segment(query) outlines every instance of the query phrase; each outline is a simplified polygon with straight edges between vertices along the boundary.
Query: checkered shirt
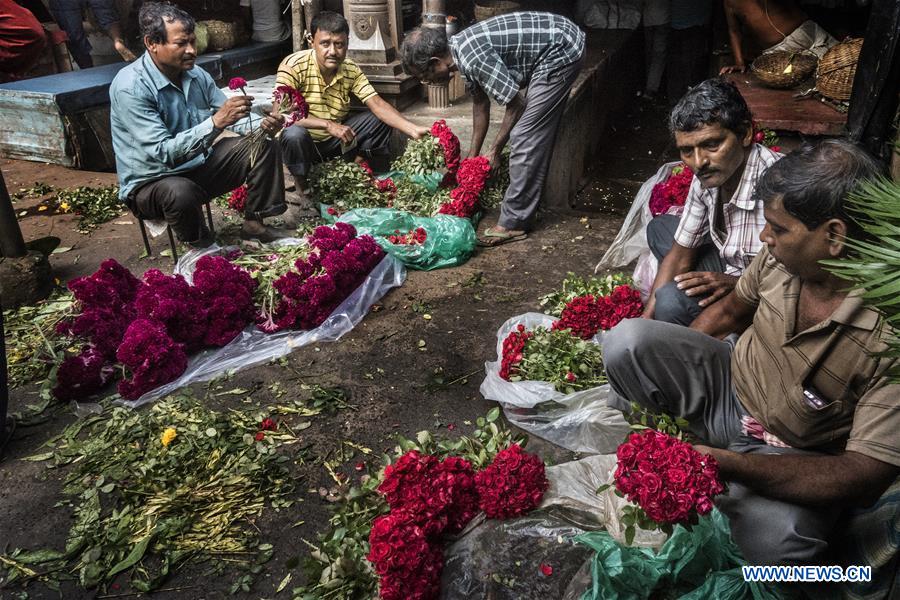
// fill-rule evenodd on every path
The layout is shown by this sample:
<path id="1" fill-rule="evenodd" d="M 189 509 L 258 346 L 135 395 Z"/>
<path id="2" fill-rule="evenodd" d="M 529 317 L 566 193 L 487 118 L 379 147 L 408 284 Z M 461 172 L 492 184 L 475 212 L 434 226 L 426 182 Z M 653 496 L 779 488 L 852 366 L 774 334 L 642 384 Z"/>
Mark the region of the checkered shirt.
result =
<path id="1" fill-rule="evenodd" d="M 466 78 L 470 90 L 478 86 L 499 104 L 506 105 L 512 100 L 522 86 L 527 85 L 534 76 L 551 74 L 578 61 L 584 52 L 585 34 L 576 24 L 564 17 L 550 13 L 536 12 L 519 12 L 494 17 L 473 25 L 450 39 L 449 44 L 453 58 L 462 75 Z"/>
<path id="2" fill-rule="evenodd" d="M 715 208 L 718 201 L 719 188 L 703 189 L 695 175 L 691 185 L 679 225 L 674 236 L 675 242 L 687 248 L 696 248 L 707 242 L 709 237 L 718 249 L 726 266 L 725 273 L 731 275 L 740 275 L 750 264 L 762 247 L 759 235 L 765 225 L 765 221 L 762 201 L 756 202 L 752 196 L 756 183 L 767 169 L 784 155 L 759 144 L 754 144 L 747 161 L 739 184 L 730 201 L 723 206 L 726 229 L 725 238 L 715 227 Z"/>

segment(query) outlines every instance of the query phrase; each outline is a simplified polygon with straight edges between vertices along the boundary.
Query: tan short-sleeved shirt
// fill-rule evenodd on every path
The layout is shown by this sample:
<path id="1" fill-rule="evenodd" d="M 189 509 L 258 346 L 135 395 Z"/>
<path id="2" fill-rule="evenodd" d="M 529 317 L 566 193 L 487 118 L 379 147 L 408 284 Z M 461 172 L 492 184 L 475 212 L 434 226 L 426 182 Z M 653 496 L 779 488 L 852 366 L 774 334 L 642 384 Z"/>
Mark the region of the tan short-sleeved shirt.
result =
<path id="1" fill-rule="evenodd" d="M 309 106 L 310 116 L 341 123 L 349 115 L 351 94 L 364 104 L 378 94 L 361 70 L 352 60 L 344 59 L 330 84 L 326 84 L 322 76 L 313 50 L 304 50 L 290 55 L 283 60 L 278 69 L 276 81 L 276 85 L 290 85 L 300 90 Z M 314 140 L 323 141 L 330 135 L 324 130 L 310 129 L 309 133 Z"/>
<path id="2" fill-rule="evenodd" d="M 770 432 L 792 446 L 829 452 L 853 451 L 900 467 L 900 385 L 891 382 L 888 372 L 898 361 L 876 355 L 887 349 L 887 341 L 893 333 L 877 312 L 865 306 L 857 292 L 849 294 L 830 318 L 802 332 L 795 331 L 796 318 L 801 282 L 774 259 L 765 246 L 739 280 L 735 291 L 739 298 L 757 308 L 752 325 L 741 335 L 732 356 L 732 372 L 735 391 L 744 408 Z M 811 391 L 816 396 L 810 400 L 803 391 Z"/>

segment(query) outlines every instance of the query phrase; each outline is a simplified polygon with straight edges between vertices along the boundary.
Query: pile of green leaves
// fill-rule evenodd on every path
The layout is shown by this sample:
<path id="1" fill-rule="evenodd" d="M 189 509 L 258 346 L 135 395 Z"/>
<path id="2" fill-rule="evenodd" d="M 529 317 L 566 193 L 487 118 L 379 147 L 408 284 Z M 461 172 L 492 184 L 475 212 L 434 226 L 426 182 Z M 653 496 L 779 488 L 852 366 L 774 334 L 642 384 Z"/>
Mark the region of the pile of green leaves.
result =
<path id="1" fill-rule="evenodd" d="M 450 189 L 441 188 L 434 192 L 429 191 L 426 187 L 414 182 L 407 178 L 394 180 L 397 188 L 397 193 L 393 203 L 393 208 L 424 216 L 430 216 L 437 213 L 442 204 L 450 200 Z"/>
<path id="2" fill-rule="evenodd" d="M 55 328 L 59 323 L 72 315 L 74 311 L 74 299 L 71 293 L 65 290 L 56 289 L 47 299 L 32 305 L 4 311 L 3 315 L 9 386 L 13 388 L 41 379 L 53 379 L 52 372 L 61 361 L 71 342 L 68 338 L 55 334 Z"/>
<path id="3" fill-rule="evenodd" d="M 418 140 L 410 140 L 401 156 L 396 159 L 391 165 L 391 170 L 403 172 L 406 177 L 429 174 L 435 171 L 440 171 L 446 169 L 443 151 L 438 138 L 428 135 Z"/>
<path id="4" fill-rule="evenodd" d="M 400 438 L 392 456 L 383 455 L 383 465 L 377 476 L 366 478 L 360 487 L 351 487 L 337 507 L 330 521 L 330 530 L 321 536 L 317 545 L 306 542 L 312 548 L 306 566 L 307 586 L 293 589 L 294 600 L 361 600 L 376 597 L 378 579 L 366 557 L 369 551 L 369 533 L 376 517 L 389 511 L 386 502 L 376 490 L 383 480 L 383 468 L 411 449 L 441 457 L 452 455 L 467 459 L 476 470 L 487 466 L 498 452 L 516 442 L 524 447 L 527 441 L 524 437 L 512 433 L 499 422 L 499 408 L 494 408 L 487 415 L 476 420 L 476 428 L 471 436 L 437 440 L 427 431 L 418 432 L 415 440 Z"/>
<path id="5" fill-rule="evenodd" d="M 78 231 L 86 234 L 101 225 L 121 215 L 126 208 L 118 196 L 118 187 L 110 186 L 94 188 L 83 186 L 76 188 L 58 191 L 55 200 L 56 208 L 62 212 L 73 212 L 79 216 Z"/>
<path id="6" fill-rule="evenodd" d="M 863 290 L 862 297 L 867 304 L 882 313 L 886 321 L 893 329 L 887 340 L 889 357 L 900 358 L 900 338 L 897 334 L 900 329 L 900 303 L 897 298 L 900 293 L 900 183 L 881 178 L 866 182 L 847 200 L 847 208 L 866 235 L 859 239 L 848 239 L 849 254 L 842 259 L 822 262 L 837 275 L 852 282 L 857 287 Z M 891 375 L 900 382 L 900 367 Z"/>
<path id="7" fill-rule="evenodd" d="M 557 391 L 570 394 L 580 390 L 592 388 L 606 383 L 605 374 L 600 346 L 572 335 L 566 330 L 549 330 L 539 326 L 525 344 L 522 360 L 519 364 L 519 373 L 510 377 L 510 381 L 532 380 L 552 383 Z M 569 381 L 566 375 L 571 372 L 575 375 L 575 381 Z"/>
<path id="8" fill-rule="evenodd" d="M 548 315 L 559 317 L 568 302 L 577 297 L 586 295 L 603 296 L 609 295 L 619 285 L 632 285 L 632 277 L 621 273 L 610 274 L 600 277 L 592 276 L 588 278 L 581 277 L 572 272 L 568 272 L 562 283 L 561 288 L 543 296 L 539 299 L 542 310 Z"/>
<path id="9" fill-rule="evenodd" d="M 265 433 L 260 442 L 255 438 L 265 413 L 215 412 L 185 392 L 162 400 L 149 409 L 140 411 L 117 407 L 70 425 L 60 436 L 48 442 L 52 450 L 29 460 L 52 460 L 51 468 L 72 465 L 63 489 L 74 508 L 74 520 L 64 550 L 16 550 L 0 558 L 0 566 L 6 567 L 6 584 L 38 577 L 49 584 L 69 573 L 76 573 L 81 584 L 88 588 L 109 583 L 120 573 L 128 573 L 133 590 L 144 592 L 158 587 L 173 570 L 186 561 L 234 556 L 262 562 L 271 556 L 271 545 L 259 545 L 258 530 L 249 526 L 268 503 L 274 507 L 290 506 L 293 487 L 286 465 L 290 459 L 278 450 L 297 441 L 286 425 Z M 168 430 L 175 430 L 175 438 L 164 446 L 162 435 Z"/>
<path id="10" fill-rule="evenodd" d="M 30 197 L 40 197 L 45 196 L 53 191 L 53 187 L 47 183 L 36 181 L 31 188 L 21 188 L 10 196 L 13 203 L 19 200 Z"/>
<path id="11" fill-rule="evenodd" d="M 389 199 L 387 195 L 376 188 L 369 177 L 360 166 L 353 162 L 348 162 L 339 157 L 315 165 L 310 171 L 308 181 L 316 201 L 333 206 L 341 212 L 345 212 L 357 208 L 386 207 Z"/>

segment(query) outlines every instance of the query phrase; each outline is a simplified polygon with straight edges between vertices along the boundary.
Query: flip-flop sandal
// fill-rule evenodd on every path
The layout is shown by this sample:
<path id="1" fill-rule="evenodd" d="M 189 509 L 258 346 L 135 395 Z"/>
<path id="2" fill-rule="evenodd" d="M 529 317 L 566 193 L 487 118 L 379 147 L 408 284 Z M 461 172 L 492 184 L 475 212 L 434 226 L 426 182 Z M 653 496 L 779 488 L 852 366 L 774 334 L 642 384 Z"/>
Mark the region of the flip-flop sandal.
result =
<path id="1" fill-rule="evenodd" d="M 482 238 L 478 238 L 477 242 L 480 247 L 494 247 L 509 243 L 524 240 L 529 235 L 525 232 L 499 232 L 491 229 L 487 229 L 482 233 Z"/>

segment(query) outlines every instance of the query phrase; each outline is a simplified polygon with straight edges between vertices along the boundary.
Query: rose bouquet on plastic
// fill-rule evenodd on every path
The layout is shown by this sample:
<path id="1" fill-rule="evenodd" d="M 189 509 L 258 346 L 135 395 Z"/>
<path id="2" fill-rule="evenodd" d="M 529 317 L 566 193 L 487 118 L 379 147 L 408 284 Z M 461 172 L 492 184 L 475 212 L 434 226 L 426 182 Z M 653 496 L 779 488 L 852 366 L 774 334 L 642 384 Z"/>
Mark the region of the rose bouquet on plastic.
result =
<path id="1" fill-rule="evenodd" d="M 404 233 L 399 230 L 395 230 L 394 234 L 387 237 L 389 242 L 396 245 L 423 245 L 427 239 L 427 231 L 423 228 L 420 227 Z"/>
<path id="2" fill-rule="evenodd" d="M 382 481 L 377 489 L 387 502 L 390 512 L 375 519 L 369 535 L 369 552 L 367 556 L 379 578 L 380 597 L 386 600 L 425 599 L 437 598 L 440 590 L 440 577 L 443 566 L 443 543 L 446 535 L 460 533 L 481 508 L 489 518 L 507 519 L 524 514 L 538 506 L 548 486 L 543 463 L 538 457 L 524 452 L 519 445 L 513 444 L 495 455 L 491 464 L 476 474 L 470 461 L 454 456 L 442 459 L 413 449 L 401 456 L 396 463 L 385 468 Z"/>
<path id="3" fill-rule="evenodd" d="M 627 545 L 633 541 L 636 526 L 645 529 L 659 529 L 670 534 L 674 524 L 690 524 L 700 515 L 708 514 L 713 506 L 713 498 L 725 490 L 718 476 L 718 465 L 715 458 L 697 451 L 689 444 L 671 435 L 652 429 L 646 429 L 641 432 L 630 434 L 627 440 L 617 450 L 618 463 L 613 479 L 617 493 L 635 504 L 624 509 L 622 521 L 626 527 L 625 536 Z"/>
<path id="4" fill-rule="evenodd" d="M 600 346 L 572 335 L 568 330 L 556 330 L 539 327 L 529 332 L 521 323 L 503 342 L 501 357 L 500 377 L 513 382 L 525 380 L 544 381 L 553 384 L 557 391 L 568 394 L 602 385 L 606 382 Z"/>
<path id="5" fill-rule="evenodd" d="M 590 339 L 600 331 L 607 331 L 624 319 L 638 317 L 642 314 L 643 306 L 639 291 L 628 285 L 619 285 L 609 295 L 601 296 L 586 295 L 577 297 L 568 302 L 563 310 L 560 319 L 552 325 L 554 330 L 568 330 L 573 335 L 586 340 Z"/>
<path id="6" fill-rule="evenodd" d="M 631 285 L 633 280 L 630 276 L 620 273 L 615 273 L 600 277 L 593 276 L 586 278 L 569 271 L 563 280 L 559 289 L 541 297 L 539 301 L 543 311 L 551 316 L 560 317 L 563 311 L 572 300 L 581 296 L 606 296 L 612 293 L 615 288 L 622 285 Z"/>

